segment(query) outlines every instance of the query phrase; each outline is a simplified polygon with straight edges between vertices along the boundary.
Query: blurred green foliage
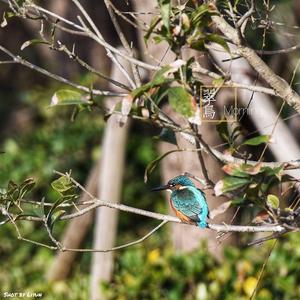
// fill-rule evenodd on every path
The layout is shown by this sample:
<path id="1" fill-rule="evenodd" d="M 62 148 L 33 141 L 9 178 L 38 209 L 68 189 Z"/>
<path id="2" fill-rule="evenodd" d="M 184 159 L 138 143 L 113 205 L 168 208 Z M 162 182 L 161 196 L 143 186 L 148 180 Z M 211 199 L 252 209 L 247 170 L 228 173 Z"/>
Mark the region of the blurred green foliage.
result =
<path id="1" fill-rule="evenodd" d="M 274 241 L 270 241 L 260 248 L 250 247 L 242 250 L 234 247 L 225 247 L 224 259 L 221 263 L 216 261 L 210 253 L 214 249 L 209 249 L 203 244 L 199 249 L 187 254 L 177 254 L 169 247 L 155 247 L 155 243 L 152 247 L 142 245 L 128 249 L 118 256 L 115 274 L 111 284 L 103 286 L 109 299 L 123 300 L 127 299 L 170 300 L 177 300 L 236 299 L 245 300 L 250 298 L 257 283 L 257 279 L 263 264 Z M 299 299 L 300 289 L 298 283 L 300 279 L 300 272 L 297 266 L 300 262 L 300 253 L 299 248 L 300 236 L 292 233 L 287 239 L 280 241 L 272 252 L 255 297 L 258 300 L 289 299 Z"/>

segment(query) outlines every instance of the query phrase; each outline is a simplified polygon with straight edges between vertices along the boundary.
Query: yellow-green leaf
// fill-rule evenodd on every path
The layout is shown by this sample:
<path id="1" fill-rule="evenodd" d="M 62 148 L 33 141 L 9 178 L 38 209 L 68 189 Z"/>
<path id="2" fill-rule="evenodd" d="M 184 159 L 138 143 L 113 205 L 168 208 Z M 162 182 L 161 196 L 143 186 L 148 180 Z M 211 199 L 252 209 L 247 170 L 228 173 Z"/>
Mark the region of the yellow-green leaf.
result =
<path id="1" fill-rule="evenodd" d="M 274 209 L 277 209 L 279 206 L 279 199 L 276 195 L 270 194 L 267 197 L 267 202 L 268 206 L 269 206 Z"/>
<path id="2" fill-rule="evenodd" d="M 56 91 L 51 100 L 51 106 L 66 105 L 72 105 L 89 104 L 89 102 L 82 93 L 81 93 L 77 91 L 65 89 L 61 89 L 63 90 Z"/>

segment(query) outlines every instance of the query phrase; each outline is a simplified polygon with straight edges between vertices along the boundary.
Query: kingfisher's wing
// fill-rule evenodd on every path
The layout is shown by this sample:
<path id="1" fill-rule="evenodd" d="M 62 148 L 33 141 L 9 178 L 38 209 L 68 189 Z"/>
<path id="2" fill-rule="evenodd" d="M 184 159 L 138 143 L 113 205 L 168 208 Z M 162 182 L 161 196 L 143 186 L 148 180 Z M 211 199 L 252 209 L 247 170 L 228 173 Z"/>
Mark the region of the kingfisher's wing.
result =
<path id="1" fill-rule="evenodd" d="M 201 204 L 202 204 L 201 200 L 205 202 L 205 199 L 201 193 L 195 188 L 195 189 L 186 188 L 186 189 L 179 191 L 177 196 L 173 197 L 172 200 L 174 208 L 186 216 L 193 221 L 196 222 L 200 221 L 200 216 L 203 208 Z"/>
<path id="2" fill-rule="evenodd" d="M 199 188 L 196 189 L 205 197 L 206 195 L 204 191 Z"/>

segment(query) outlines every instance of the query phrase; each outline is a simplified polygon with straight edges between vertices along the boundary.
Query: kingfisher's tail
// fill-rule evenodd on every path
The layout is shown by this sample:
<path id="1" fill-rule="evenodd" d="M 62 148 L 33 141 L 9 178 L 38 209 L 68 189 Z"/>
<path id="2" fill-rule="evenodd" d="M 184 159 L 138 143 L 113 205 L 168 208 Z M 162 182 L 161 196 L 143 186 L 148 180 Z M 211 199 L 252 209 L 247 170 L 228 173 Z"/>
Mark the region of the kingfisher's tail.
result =
<path id="1" fill-rule="evenodd" d="M 202 229 L 207 228 L 208 225 L 206 221 L 204 220 L 200 220 L 202 221 L 197 222 L 197 225 Z"/>

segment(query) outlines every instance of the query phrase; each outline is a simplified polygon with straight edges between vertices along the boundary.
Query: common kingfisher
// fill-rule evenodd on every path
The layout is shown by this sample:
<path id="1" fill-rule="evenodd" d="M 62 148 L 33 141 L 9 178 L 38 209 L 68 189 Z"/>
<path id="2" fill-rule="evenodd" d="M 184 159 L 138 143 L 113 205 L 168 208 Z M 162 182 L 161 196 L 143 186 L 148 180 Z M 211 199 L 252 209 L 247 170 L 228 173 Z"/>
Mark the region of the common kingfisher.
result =
<path id="1" fill-rule="evenodd" d="M 152 191 L 169 190 L 171 193 L 170 204 L 175 213 L 178 218 L 184 222 L 189 223 L 195 223 L 201 228 L 206 228 L 207 224 L 206 220 L 209 216 L 209 211 L 204 192 L 196 187 L 192 181 L 188 177 L 183 175 L 180 175 L 170 180 L 166 185 L 162 186 L 152 189 Z"/>

